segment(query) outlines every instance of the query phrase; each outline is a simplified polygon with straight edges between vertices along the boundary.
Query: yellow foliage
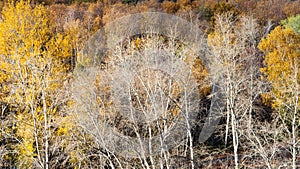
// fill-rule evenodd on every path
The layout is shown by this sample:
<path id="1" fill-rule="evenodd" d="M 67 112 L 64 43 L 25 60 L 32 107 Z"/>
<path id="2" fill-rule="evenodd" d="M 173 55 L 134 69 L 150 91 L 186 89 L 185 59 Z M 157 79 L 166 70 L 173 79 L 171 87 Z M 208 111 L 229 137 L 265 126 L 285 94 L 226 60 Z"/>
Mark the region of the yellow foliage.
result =
<path id="1" fill-rule="evenodd" d="M 65 32 L 58 32 L 47 8 L 39 4 L 32 8 L 30 0 L 21 0 L 17 3 L 11 2 L 4 6 L 2 13 L 2 18 L 0 21 L 0 80 L 1 84 L 6 84 L 0 90 L 0 101 L 5 102 L 14 107 L 18 112 L 16 116 L 17 120 L 16 125 L 16 136 L 22 141 L 16 146 L 20 153 L 19 158 L 20 163 L 25 166 L 31 167 L 32 162 L 36 156 L 37 148 L 41 151 L 46 151 L 44 143 L 50 134 L 44 131 L 52 132 L 49 128 L 59 115 L 57 107 L 62 103 L 57 103 L 56 98 L 61 92 L 64 83 L 68 78 L 68 73 L 71 68 L 70 62 L 74 46 L 74 41 L 76 34 L 76 27 L 71 27 Z M 63 127 L 58 126 L 59 130 L 58 134 L 67 133 L 67 126 L 65 123 Z M 36 136 L 38 141 L 34 140 Z M 40 144 L 39 148 L 36 144 Z"/>
<path id="2" fill-rule="evenodd" d="M 277 26 L 267 37 L 268 38 L 263 39 L 259 45 L 260 50 L 262 50 L 265 54 L 264 62 L 266 65 L 266 67 L 260 70 L 266 75 L 268 80 L 271 82 L 273 89 L 271 93 L 275 99 L 272 107 L 281 107 L 285 105 L 293 104 L 296 92 L 295 90 L 300 81 L 300 75 L 299 71 L 300 67 L 300 53 L 299 49 L 300 45 L 300 37 L 293 29 L 289 28 L 285 28 L 281 26 Z"/>

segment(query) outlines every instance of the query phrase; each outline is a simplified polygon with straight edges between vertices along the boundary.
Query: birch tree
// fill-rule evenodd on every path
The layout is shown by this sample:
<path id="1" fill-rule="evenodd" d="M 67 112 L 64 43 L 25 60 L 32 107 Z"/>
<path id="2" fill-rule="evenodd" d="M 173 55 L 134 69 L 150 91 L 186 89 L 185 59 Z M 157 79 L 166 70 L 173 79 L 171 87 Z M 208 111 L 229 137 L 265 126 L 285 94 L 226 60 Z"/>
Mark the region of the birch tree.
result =
<path id="1" fill-rule="evenodd" d="M 299 53 L 300 38 L 299 33 L 295 31 L 288 26 L 285 28 L 281 26 L 277 26 L 267 37 L 268 38 L 263 39 L 259 45 L 259 47 L 265 54 L 264 62 L 267 66 L 261 70 L 266 75 L 272 86 L 271 95 L 273 102 L 272 106 L 276 109 L 285 127 L 283 135 L 289 139 L 285 141 L 290 148 L 292 156 L 292 160 L 291 164 L 292 168 L 297 168 L 296 164 L 296 160 L 300 150 L 296 147 L 299 147 L 299 61 L 300 51 Z"/>
<path id="2" fill-rule="evenodd" d="M 235 168 L 240 168 L 239 159 L 240 159 L 238 150 L 240 145 L 243 144 L 241 137 L 242 137 L 242 129 L 245 126 L 251 126 L 251 115 L 254 108 L 253 105 L 255 101 L 260 95 L 261 92 L 260 87 L 263 85 L 257 81 L 258 76 L 257 60 L 255 57 L 257 56 L 256 44 L 256 39 L 258 35 L 258 26 L 254 18 L 248 16 L 242 17 L 235 17 L 229 13 L 216 16 L 214 32 L 208 36 L 208 42 L 210 55 L 212 59 L 212 67 L 211 76 L 220 82 L 220 88 L 224 95 L 226 108 L 226 112 L 225 145 L 227 146 L 230 140 L 230 134 L 232 140 Z"/>
<path id="3" fill-rule="evenodd" d="M 0 78 L 1 84 L 5 84 L 1 89 L 2 96 L 1 101 L 9 105 L 10 109 L 15 111 L 14 117 L 15 121 L 14 127 L 15 132 L 11 133 L 18 142 L 14 147 L 17 152 L 18 165 L 24 167 L 49 168 L 56 163 L 55 155 L 59 147 L 56 141 L 57 131 L 61 131 L 65 127 L 60 125 L 66 115 L 60 111 L 68 100 L 64 91 L 64 83 L 68 78 L 68 72 L 71 68 L 70 66 L 72 55 L 71 35 L 59 33 L 55 31 L 55 25 L 49 17 L 50 13 L 46 7 L 39 5 L 32 8 L 30 1 L 22 0 L 16 3 L 10 2 L 4 7 L 2 13 L 2 19 L 0 22 L 0 41 L 1 65 Z"/>

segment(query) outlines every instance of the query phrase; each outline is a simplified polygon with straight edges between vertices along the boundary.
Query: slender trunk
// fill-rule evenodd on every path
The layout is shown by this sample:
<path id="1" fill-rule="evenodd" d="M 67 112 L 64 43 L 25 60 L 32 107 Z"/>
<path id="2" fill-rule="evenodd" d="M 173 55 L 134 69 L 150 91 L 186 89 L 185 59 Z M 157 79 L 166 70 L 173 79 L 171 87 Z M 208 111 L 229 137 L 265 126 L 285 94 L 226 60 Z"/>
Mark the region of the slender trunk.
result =
<path id="1" fill-rule="evenodd" d="M 189 122 L 189 113 L 188 102 L 187 97 L 188 99 L 187 93 L 187 89 L 184 89 L 185 93 L 184 91 L 185 95 L 185 103 L 186 119 L 187 126 L 188 138 L 189 142 L 190 156 L 191 168 L 194 169 L 194 161 L 193 156 L 194 158 L 193 145 L 193 141 L 191 132 L 191 128 Z"/>
<path id="2" fill-rule="evenodd" d="M 233 89 L 231 85 L 230 86 L 230 100 L 229 98 L 230 102 L 229 104 L 231 119 L 231 123 L 232 131 L 233 141 L 234 153 L 235 169 L 238 169 L 238 140 L 237 127 L 237 123 L 235 115 L 234 106 L 234 102 Z"/>
<path id="3" fill-rule="evenodd" d="M 296 159 L 297 155 L 296 150 L 296 128 L 295 130 L 296 121 L 297 107 L 296 109 L 298 102 L 298 97 L 297 95 L 295 109 L 294 111 L 292 125 L 292 141 L 293 145 L 292 150 L 292 165 L 293 169 L 296 169 Z"/>
<path id="4" fill-rule="evenodd" d="M 46 100 L 46 94 L 44 90 L 43 89 L 42 94 L 43 107 L 44 119 L 44 126 L 45 142 L 45 158 L 44 167 L 45 169 L 49 169 L 49 153 L 48 155 L 49 148 L 48 127 L 47 109 Z"/>
<path id="5" fill-rule="evenodd" d="M 299 92 L 298 81 L 298 76 L 297 78 L 298 74 L 298 67 L 296 64 L 295 68 L 296 66 L 294 81 L 295 79 L 296 90 L 295 88 L 296 92 L 296 96 L 295 94 L 296 97 L 294 109 L 292 123 L 292 145 L 293 143 L 292 148 L 292 168 L 295 169 L 296 169 L 296 158 L 297 156 L 296 147 L 297 149 L 296 144 L 296 139 L 297 135 L 296 130 L 296 122 L 298 107 L 299 95 L 298 90 Z"/>
<path id="6" fill-rule="evenodd" d="M 4 144 L 4 114 L 6 107 L 7 106 L 2 105 L 1 108 L 1 145 L 0 146 L 3 146 Z"/>
<path id="7" fill-rule="evenodd" d="M 149 158 L 151 163 L 152 169 L 155 169 L 155 167 L 152 155 L 152 140 L 151 142 L 152 136 L 151 127 L 148 128 L 149 134 L 149 145 L 148 143 L 149 147 Z"/>
<path id="8" fill-rule="evenodd" d="M 233 141 L 234 153 L 235 169 L 238 169 L 238 137 L 237 133 L 236 122 L 234 114 L 232 112 L 231 116 L 232 115 L 231 121 L 232 129 Z"/>
<path id="9" fill-rule="evenodd" d="M 226 123 L 225 139 L 225 146 L 227 146 L 228 138 L 229 129 L 230 117 L 230 111 L 229 113 L 230 108 L 229 105 L 230 105 L 228 96 L 227 95 L 226 104 L 226 108 L 227 112 L 226 110 L 227 115 L 225 116 L 227 116 Z M 229 87 L 227 86 L 225 87 L 227 87 L 226 91 L 229 91 Z"/>
<path id="10" fill-rule="evenodd" d="M 43 160 L 42 160 L 39 147 L 38 137 L 37 120 L 33 109 L 33 105 L 31 105 L 31 112 L 33 119 L 34 135 L 35 143 L 37 154 L 38 160 L 41 166 L 43 166 L 42 163 L 43 165 Z"/>
<path id="11" fill-rule="evenodd" d="M 231 77 L 233 77 L 233 74 L 228 74 L 229 76 L 228 80 L 229 84 L 229 106 L 231 117 L 231 123 L 232 131 L 233 141 L 234 153 L 235 169 L 238 169 L 238 142 L 237 125 L 236 117 L 235 106 L 235 94 L 234 89 L 235 91 L 234 84 L 233 86 L 232 82 Z M 235 64 L 233 67 L 234 70 L 235 66 Z M 235 71 L 231 71 L 231 73 L 233 72 Z M 236 79 L 234 78 L 232 78 L 232 79 Z M 233 63 L 235 63 L 234 61 Z"/>

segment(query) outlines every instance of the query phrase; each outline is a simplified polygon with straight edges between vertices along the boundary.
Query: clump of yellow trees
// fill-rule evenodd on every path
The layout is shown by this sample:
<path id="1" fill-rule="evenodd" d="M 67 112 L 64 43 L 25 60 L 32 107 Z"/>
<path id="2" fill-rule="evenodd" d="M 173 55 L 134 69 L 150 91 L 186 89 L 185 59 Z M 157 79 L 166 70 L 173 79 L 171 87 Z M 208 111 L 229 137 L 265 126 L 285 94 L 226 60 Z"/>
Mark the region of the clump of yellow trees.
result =
<path id="1" fill-rule="evenodd" d="M 66 132 L 66 119 L 68 118 L 66 113 L 62 113 L 63 105 L 68 101 L 64 87 L 65 82 L 69 79 L 68 72 L 72 69 L 71 65 L 73 57 L 73 46 L 72 41 L 74 35 L 67 31 L 61 32 L 57 32 L 55 23 L 52 19 L 50 10 L 40 4 L 32 8 L 30 1 L 22 0 L 15 3 L 11 1 L 4 6 L 0 23 L 0 82 L 1 102 L 8 104 L 7 113 L 15 112 L 11 126 L 2 128 L 2 137 L 8 136 L 17 141 L 12 146 L 15 151 L 15 155 L 5 157 L 12 158 L 21 166 L 49 168 L 50 157 L 54 156 L 61 146 L 57 141 L 62 132 Z"/>
<path id="2" fill-rule="evenodd" d="M 300 90 L 300 27 L 300 14 L 289 18 L 286 20 L 282 21 L 283 26 L 277 26 L 266 38 L 262 40 L 258 47 L 265 53 L 264 60 L 266 67 L 261 70 L 266 76 L 272 87 L 270 94 L 273 99 L 273 108 L 280 113 L 281 119 L 283 124 L 286 124 L 285 134 L 285 138 L 287 138 L 287 144 L 289 144 L 291 148 L 292 162 L 291 166 L 296 169 L 296 160 L 299 155 L 299 138 L 300 116 L 299 110 L 300 106 L 299 98 Z"/>

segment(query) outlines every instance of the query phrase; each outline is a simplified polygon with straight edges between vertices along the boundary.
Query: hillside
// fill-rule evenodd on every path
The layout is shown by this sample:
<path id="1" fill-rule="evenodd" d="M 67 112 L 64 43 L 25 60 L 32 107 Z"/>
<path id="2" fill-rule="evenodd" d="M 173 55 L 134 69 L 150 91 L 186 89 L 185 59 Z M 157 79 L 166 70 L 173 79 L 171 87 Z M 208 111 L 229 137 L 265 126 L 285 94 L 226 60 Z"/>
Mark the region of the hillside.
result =
<path id="1" fill-rule="evenodd" d="M 0 26 L 0 108 L 1 112 L 0 141 L 0 168 L 148 168 L 165 168 L 169 169 L 182 168 L 300 168 L 300 77 L 300 0 L 120 0 L 5 0 L 0 2 L 1 15 Z"/>

